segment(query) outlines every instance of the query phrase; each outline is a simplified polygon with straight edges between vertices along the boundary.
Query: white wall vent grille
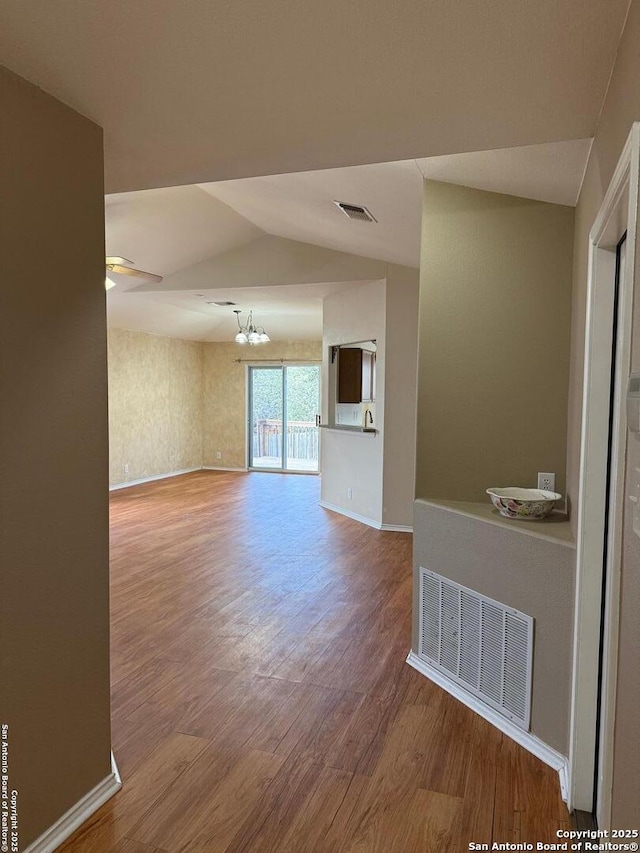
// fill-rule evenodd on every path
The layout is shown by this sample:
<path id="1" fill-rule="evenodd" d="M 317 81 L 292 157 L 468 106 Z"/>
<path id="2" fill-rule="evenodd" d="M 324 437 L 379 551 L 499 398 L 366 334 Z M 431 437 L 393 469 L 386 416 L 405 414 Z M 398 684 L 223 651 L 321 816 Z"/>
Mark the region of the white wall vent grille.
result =
<path id="1" fill-rule="evenodd" d="M 533 642 L 533 618 L 421 567 L 420 582 L 419 657 L 441 671 L 525 730 L 529 730 L 530 718 Z"/>

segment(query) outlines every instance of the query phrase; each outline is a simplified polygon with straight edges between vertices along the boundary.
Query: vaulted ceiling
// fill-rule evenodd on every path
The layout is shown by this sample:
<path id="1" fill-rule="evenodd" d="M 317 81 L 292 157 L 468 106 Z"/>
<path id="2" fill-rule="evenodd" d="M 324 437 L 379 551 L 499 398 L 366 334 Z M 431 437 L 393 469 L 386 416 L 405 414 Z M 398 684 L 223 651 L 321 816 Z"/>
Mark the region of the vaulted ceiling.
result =
<path id="1" fill-rule="evenodd" d="M 223 297 L 283 318 L 281 335 L 317 336 L 322 295 L 346 282 L 288 281 L 286 308 L 281 285 L 217 286 L 207 277 L 212 258 L 238 256 L 270 235 L 387 262 L 418 266 L 422 176 L 569 205 L 575 202 L 630 0 L 403 0 L 325 0 L 321 1 L 179 0 L 2 0 L 0 7 L 0 61 L 104 127 L 105 142 L 107 250 L 166 277 L 160 289 L 136 288 L 135 280 L 120 276 L 108 299 L 111 324 L 199 339 L 227 338 L 231 317 L 212 316 L 210 301 Z M 335 199 L 367 205 L 379 221 L 373 227 L 347 220 L 332 203 Z"/>
<path id="2" fill-rule="evenodd" d="M 106 202 L 107 254 L 129 257 L 137 266 L 164 275 L 162 284 L 140 284 L 135 278 L 111 276 L 118 284 L 108 295 L 110 325 L 175 336 L 208 340 L 231 340 L 235 332 L 234 308 L 216 306 L 214 302 L 229 300 L 245 311 L 253 307 L 273 338 L 318 339 L 321 335 L 322 297 L 366 278 L 384 277 L 386 262 L 419 267 L 423 176 L 563 204 L 575 204 L 590 145 L 590 139 L 517 148 L 239 180 L 109 195 Z M 370 223 L 349 220 L 334 203 L 335 199 L 366 205 L 378 221 Z M 314 246 L 350 255 L 337 267 L 333 253 L 314 250 Z M 366 264 L 353 255 L 383 263 Z"/>
<path id="3" fill-rule="evenodd" d="M 91 0 L 4 0 L 0 5 L 0 57 L 4 64 L 100 124 L 105 129 L 106 185 L 109 193 L 149 188 L 398 160 L 586 138 L 593 136 L 630 0 L 408 0 L 297 0 L 232 0 Z"/>

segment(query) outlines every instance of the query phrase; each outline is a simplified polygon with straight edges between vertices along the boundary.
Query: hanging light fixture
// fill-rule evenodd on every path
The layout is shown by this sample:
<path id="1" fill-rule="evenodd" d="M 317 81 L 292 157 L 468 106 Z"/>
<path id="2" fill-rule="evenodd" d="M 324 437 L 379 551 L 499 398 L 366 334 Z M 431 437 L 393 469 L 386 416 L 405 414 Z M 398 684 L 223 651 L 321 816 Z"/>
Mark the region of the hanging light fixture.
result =
<path id="1" fill-rule="evenodd" d="M 269 342 L 270 340 L 263 327 L 254 325 L 252 311 L 249 312 L 248 318 L 246 324 L 242 325 L 238 316 L 242 313 L 239 309 L 234 309 L 239 330 L 235 337 L 236 343 L 243 344 L 255 344 Z"/>

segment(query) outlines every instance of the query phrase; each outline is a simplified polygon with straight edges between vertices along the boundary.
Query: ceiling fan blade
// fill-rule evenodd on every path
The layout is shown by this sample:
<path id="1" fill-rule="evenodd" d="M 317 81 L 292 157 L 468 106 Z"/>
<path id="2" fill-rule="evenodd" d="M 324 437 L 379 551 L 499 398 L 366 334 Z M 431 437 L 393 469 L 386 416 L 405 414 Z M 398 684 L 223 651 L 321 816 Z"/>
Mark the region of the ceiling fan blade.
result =
<path id="1" fill-rule="evenodd" d="M 127 259 L 119 256 L 106 256 L 106 266 L 117 265 L 126 265 L 131 266 L 133 265 L 133 261 Z"/>
<path id="2" fill-rule="evenodd" d="M 134 268 L 112 263 L 107 263 L 106 266 L 107 271 L 119 274 L 129 275 L 135 277 L 144 278 L 150 281 L 157 282 L 161 282 L 164 278 L 161 276 Z"/>

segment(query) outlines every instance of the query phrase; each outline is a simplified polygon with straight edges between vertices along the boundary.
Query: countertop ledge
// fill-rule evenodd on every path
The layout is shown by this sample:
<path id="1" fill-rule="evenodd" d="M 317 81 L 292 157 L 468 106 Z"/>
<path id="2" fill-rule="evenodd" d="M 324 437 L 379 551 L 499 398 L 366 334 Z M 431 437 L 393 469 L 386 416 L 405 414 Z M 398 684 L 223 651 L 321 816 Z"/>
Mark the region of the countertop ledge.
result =
<path id="1" fill-rule="evenodd" d="M 368 434 L 377 435 L 378 430 L 374 428 L 364 427 L 353 425 L 339 425 L 319 424 L 320 428 L 334 431 Z"/>
<path id="2" fill-rule="evenodd" d="M 433 507 L 465 516 L 513 531 L 545 540 L 566 547 L 575 549 L 576 545 L 567 516 L 563 513 L 556 511 L 547 519 L 539 521 L 520 521 L 513 519 L 506 519 L 497 512 L 490 503 L 425 499 L 417 497 L 415 503 Z"/>

